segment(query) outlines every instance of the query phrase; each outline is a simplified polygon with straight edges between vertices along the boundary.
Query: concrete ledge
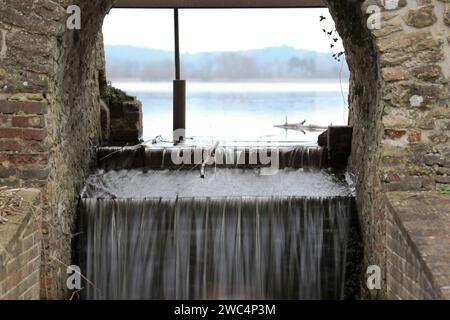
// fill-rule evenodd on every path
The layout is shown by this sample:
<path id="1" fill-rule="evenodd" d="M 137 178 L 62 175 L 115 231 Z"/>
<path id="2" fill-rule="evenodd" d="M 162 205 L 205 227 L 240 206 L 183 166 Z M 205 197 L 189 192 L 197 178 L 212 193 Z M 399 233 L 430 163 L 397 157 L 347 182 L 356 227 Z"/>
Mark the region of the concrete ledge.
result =
<path id="1" fill-rule="evenodd" d="M 389 213 L 387 227 L 387 283 L 388 297 L 394 299 L 450 299 L 450 196 L 432 192 L 391 192 L 386 194 L 387 206 Z"/>

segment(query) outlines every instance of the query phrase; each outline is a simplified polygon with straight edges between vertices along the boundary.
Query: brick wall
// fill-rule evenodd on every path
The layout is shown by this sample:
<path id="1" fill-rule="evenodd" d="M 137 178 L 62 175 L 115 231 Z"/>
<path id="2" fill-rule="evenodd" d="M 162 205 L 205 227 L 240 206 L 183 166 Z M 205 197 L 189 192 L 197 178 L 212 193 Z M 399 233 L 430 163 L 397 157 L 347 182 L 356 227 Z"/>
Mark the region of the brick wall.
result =
<path id="1" fill-rule="evenodd" d="M 0 300 L 8 299 L 9 300 L 25 299 L 27 300 L 40 298 L 40 275 L 41 253 L 41 237 L 39 225 L 39 218 L 41 213 L 38 207 L 31 208 L 28 201 L 34 202 L 39 201 L 39 190 L 22 190 L 18 191 L 19 195 L 24 197 L 26 202 L 21 209 L 21 212 L 8 217 L 8 222 L 5 224 L 0 224 Z"/>
<path id="2" fill-rule="evenodd" d="M 448 82 L 450 75 L 450 40 L 448 36 L 450 29 L 450 2 L 439 0 L 405 0 L 388 2 L 379 0 L 337 1 L 327 0 L 338 30 L 343 39 L 351 75 L 349 96 L 350 124 L 354 126 L 351 165 L 357 185 L 357 199 L 364 241 L 365 265 L 380 265 L 386 281 L 386 269 L 387 242 L 386 234 L 388 217 L 383 201 L 384 193 L 395 191 L 417 191 L 446 190 L 450 181 L 450 110 L 448 102 L 450 98 Z M 369 30 L 367 22 L 376 20 L 373 10 L 373 4 L 379 9 L 380 27 Z M 381 296 L 385 296 L 386 285 Z"/>
<path id="3" fill-rule="evenodd" d="M 448 249 L 450 245 L 450 231 L 448 227 L 450 219 L 450 197 L 436 193 L 405 193 L 389 193 L 386 197 L 387 224 L 386 235 L 387 248 L 386 253 L 386 282 L 388 299 L 414 300 L 431 299 L 450 299 L 450 257 Z"/>
<path id="4" fill-rule="evenodd" d="M 44 116 L 47 114 L 47 103 L 42 101 L 12 100 L 0 100 L 0 185 L 6 185 L 16 187 L 28 187 L 45 185 L 48 172 L 47 168 L 48 154 L 48 148 L 46 144 L 47 133 Z M 26 99 L 26 94 L 21 98 Z"/>
<path id="5" fill-rule="evenodd" d="M 398 219 L 391 214 L 388 219 L 387 224 L 387 271 L 386 269 L 387 293 L 389 299 L 439 299 L 439 295 L 434 291 L 430 277 L 424 270 L 423 264 L 417 251 L 411 243 L 407 234 L 403 229 Z"/>
<path id="6" fill-rule="evenodd" d="M 36 187 L 41 189 L 43 209 L 42 234 L 42 288 L 41 297 L 48 299 L 67 298 L 65 283 L 66 275 L 63 264 L 70 265 L 72 257 L 72 235 L 76 233 L 75 224 L 78 196 L 94 153 L 94 147 L 100 143 L 101 136 L 100 119 L 100 87 L 104 81 L 103 43 L 100 35 L 103 18 L 114 0 L 89 1 L 75 0 L 49 0 L 29 1 L 3 0 L 0 10 L 0 36 L 4 45 L 0 59 L 0 186 L 19 187 Z M 81 30 L 70 30 L 65 26 L 68 16 L 66 8 L 70 5 L 79 5 L 82 13 Z"/>

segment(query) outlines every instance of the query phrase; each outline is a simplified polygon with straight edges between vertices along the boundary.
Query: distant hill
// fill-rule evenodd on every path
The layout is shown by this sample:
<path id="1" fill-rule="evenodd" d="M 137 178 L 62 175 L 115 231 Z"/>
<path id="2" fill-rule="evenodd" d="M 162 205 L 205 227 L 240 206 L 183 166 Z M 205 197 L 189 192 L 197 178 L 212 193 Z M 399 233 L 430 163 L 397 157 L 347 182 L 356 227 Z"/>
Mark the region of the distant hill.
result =
<path id="1" fill-rule="evenodd" d="M 330 54 L 294 48 L 287 46 L 281 46 L 261 49 L 233 52 L 210 52 L 182 55 L 182 75 L 184 79 L 207 81 L 226 81 L 268 79 L 297 79 L 320 78 L 338 78 L 341 66 L 339 62 L 335 61 Z M 174 53 L 170 51 L 119 45 L 106 45 L 105 50 L 107 65 L 107 74 L 109 79 L 114 80 L 132 79 L 146 81 L 171 81 L 174 76 Z M 343 80 L 350 75 L 345 61 L 342 71 Z"/>

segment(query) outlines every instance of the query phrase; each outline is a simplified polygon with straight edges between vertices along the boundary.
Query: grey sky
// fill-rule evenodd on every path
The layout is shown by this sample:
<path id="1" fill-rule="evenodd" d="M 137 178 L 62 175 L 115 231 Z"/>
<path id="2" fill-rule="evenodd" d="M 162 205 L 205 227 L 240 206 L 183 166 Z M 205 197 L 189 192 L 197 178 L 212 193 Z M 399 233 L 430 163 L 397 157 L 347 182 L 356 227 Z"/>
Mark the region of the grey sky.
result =
<path id="1" fill-rule="evenodd" d="M 327 9 L 186 9 L 180 11 L 180 43 L 181 51 L 190 53 L 210 51 L 234 51 L 260 48 L 283 45 L 287 45 L 298 48 L 309 49 L 324 52 L 330 52 L 330 39 L 321 31 L 324 27 L 329 31 L 334 30 L 334 24 Z M 173 50 L 173 9 L 113 9 L 106 18 L 103 27 L 105 43 L 129 45 L 168 50 Z M 319 22 L 320 15 L 326 16 L 325 22 Z M 341 47 L 340 40 L 335 51 L 340 51 Z"/>

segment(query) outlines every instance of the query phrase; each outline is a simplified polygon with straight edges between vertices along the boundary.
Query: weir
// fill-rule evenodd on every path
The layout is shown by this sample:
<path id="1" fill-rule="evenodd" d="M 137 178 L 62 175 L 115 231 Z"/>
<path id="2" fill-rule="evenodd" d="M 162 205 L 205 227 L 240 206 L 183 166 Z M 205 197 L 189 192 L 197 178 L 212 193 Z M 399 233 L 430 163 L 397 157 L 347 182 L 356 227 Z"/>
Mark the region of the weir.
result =
<path id="1" fill-rule="evenodd" d="M 241 198 L 169 199 L 165 198 L 133 200 L 129 199 L 87 199 L 82 201 L 86 277 L 95 283 L 95 287 L 87 285 L 85 294 L 87 299 L 295 299 L 340 299 L 344 297 L 346 250 L 351 202 L 349 198 Z"/>
<path id="2" fill-rule="evenodd" d="M 169 160 L 174 149 L 139 148 L 101 148 L 98 153 L 98 170 L 88 178 L 80 204 L 80 225 L 79 258 L 87 279 L 84 299 L 343 299 L 348 286 L 347 253 L 352 236 L 351 227 L 354 216 L 354 201 L 352 193 L 339 172 L 321 169 L 324 165 L 324 149 L 315 147 L 271 150 L 281 158 L 280 170 L 271 175 L 262 174 L 261 163 L 250 165 L 212 164 L 202 180 L 199 165 L 177 166 Z M 224 154 L 243 154 L 248 161 L 251 150 L 224 149 Z"/>
<path id="3" fill-rule="evenodd" d="M 102 147 L 97 149 L 97 161 L 96 166 L 101 169 L 108 170 L 143 169 L 175 169 L 180 170 L 191 169 L 203 163 L 211 153 L 213 148 L 192 146 L 178 147 L 148 147 L 144 145 L 134 147 Z M 240 147 L 232 148 L 219 146 L 215 152 L 214 161 L 210 163 L 216 167 L 239 168 L 256 168 L 262 166 L 267 166 L 267 160 L 276 160 L 280 169 L 287 168 L 320 169 L 327 168 L 328 164 L 327 148 L 319 147 L 306 147 L 302 146 L 292 147 Z"/>

